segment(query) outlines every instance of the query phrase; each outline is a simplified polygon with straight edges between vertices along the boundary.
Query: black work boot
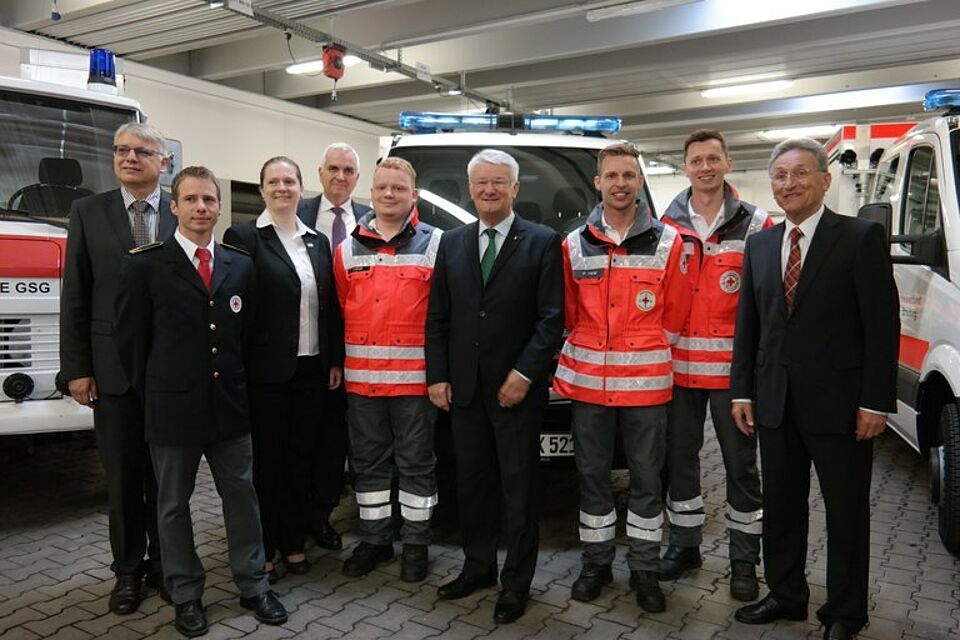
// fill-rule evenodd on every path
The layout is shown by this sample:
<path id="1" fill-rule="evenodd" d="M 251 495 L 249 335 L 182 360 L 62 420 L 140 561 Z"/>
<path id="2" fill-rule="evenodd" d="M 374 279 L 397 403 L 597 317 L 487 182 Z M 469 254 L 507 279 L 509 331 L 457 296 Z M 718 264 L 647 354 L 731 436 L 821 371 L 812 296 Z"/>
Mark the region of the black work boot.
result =
<path id="1" fill-rule="evenodd" d="M 350 577 L 359 577 L 367 574 L 371 571 L 379 564 L 393 559 L 393 549 L 392 545 L 377 545 L 365 542 L 360 542 L 353 552 L 351 556 L 344 562 L 342 570 L 343 575 Z"/>
<path id="2" fill-rule="evenodd" d="M 731 563 L 731 570 L 730 593 L 733 598 L 739 601 L 748 602 L 756 600 L 759 594 L 759 589 L 755 565 L 751 562 L 743 560 L 733 560 Z"/>
<path id="3" fill-rule="evenodd" d="M 574 583 L 571 590 L 571 598 L 578 601 L 585 602 L 591 601 L 598 597 L 603 587 L 612 582 L 612 573 L 610 565 L 602 565 L 587 563 L 582 567 L 579 577 Z"/>
<path id="4" fill-rule="evenodd" d="M 702 566 L 702 559 L 700 554 L 699 547 L 681 547 L 673 545 L 669 545 L 659 563 L 659 579 L 663 581 L 670 581 L 675 580 L 680 577 L 686 572 L 690 570 L 696 569 Z"/>
<path id="5" fill-rule="evenodd" d="M 652 613 L 657 613 L 665 611 L 666 607 L 665 597 L 659 586 L 657 573 L 652 571 L 631 571 L 630 584 L 631 588 L 635 590 L 637 603 L 644 611 Z"/>
<path id="6" fill-rule="evenodd" d="M 426 545 L 416 544 L 404 544 L 401 559 L 401 580 L 408 582 L 418 582 L 422 581 L 427 577 L 428 571 L 428 549 Z"/>

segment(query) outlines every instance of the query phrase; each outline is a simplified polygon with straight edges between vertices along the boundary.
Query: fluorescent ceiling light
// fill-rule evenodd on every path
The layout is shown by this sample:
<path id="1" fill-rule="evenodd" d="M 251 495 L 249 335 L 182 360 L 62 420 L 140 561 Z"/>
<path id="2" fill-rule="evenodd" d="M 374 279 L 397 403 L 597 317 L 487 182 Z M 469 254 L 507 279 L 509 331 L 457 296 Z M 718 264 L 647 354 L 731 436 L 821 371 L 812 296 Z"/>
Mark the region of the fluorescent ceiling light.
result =
<path id="1" fill-rule="evenodd" d="M 607 19 L 647 13 L 673 7 L 699 2 L 703 0 L 638 0 L 631 2 L 627 2 L 591 9 L 586 12 L 586 21 L 595 22 Z"/>
<path id="2" fill-rule="evenodd" d="M 224 2 L 215 0 L 210 0 L 209 5 L 210 8 L 212 9 L 216 8 L 220 8 L 224 6 Z"/>
<path id="3" fill-rule="evenodd" d="M 300 74 L 307 75 L 321 73 L 323 70 L 323 59 L 293 64 L 286 67 L 286 73 L 296 75 Z M 351 67 L 363 61 L 357 56 L 348 53 L 343 59 L 343 63 L 345 67 Z"/>
<path id="4" fill-rule="evenodd" d="M 726 97 L 735 96 L 782 91 L 794 85 L 793 80 L 775 80 L 773 81 L 713 87 L 700 91 L 701 97 L 710 98 Z"/>
<path id="5" fill-rule="evenodd" d="M 674 174 L 678 172 L 677 169 L 668 165 L 658 164 L 656 165 L 652 165 L 647 167 L 644 173 L 648 176 Z"/>
<path id="6" fill-rule="evenodd" d="M 815 126 L 777 129 L 762 131 L 757 134 L 760 138 L 771 141 L 777 141 L 795 137 L 807 137 L 814 138 L 830 136 L 839 129 L 839 125 L 819 125 Z"/>
<path id="7" fill-rule="evenodd" d="M 443 94 L 447 96 L 458 96 L 463 94 L 463 91 L 461 87 L 458 86 L 456 87 L 449 88 L 443 91 Z"/>

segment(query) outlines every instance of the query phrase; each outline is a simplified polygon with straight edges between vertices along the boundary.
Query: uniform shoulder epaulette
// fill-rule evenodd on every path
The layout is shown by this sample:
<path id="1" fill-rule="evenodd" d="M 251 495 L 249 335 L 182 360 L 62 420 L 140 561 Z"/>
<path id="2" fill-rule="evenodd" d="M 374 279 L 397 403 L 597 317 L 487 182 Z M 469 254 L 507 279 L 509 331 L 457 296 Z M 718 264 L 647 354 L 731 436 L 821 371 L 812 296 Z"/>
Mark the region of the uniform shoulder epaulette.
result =
<path id="1" fill-rule="evenodd" d="M 131 255 L 136 255 L 148 251 L 161 247 L 164 243 L 161 241 L 157 241 L 149 244 L 139 246 L 129 250 L 128 253 Z"/>
<path id="2" fill-rule="evenodd" d="M 221 243 L 221 246 L 235 251 L 245 255 L 250 256 L 250 252 L 245 249 L 231 244 L 225 243 Z"/>

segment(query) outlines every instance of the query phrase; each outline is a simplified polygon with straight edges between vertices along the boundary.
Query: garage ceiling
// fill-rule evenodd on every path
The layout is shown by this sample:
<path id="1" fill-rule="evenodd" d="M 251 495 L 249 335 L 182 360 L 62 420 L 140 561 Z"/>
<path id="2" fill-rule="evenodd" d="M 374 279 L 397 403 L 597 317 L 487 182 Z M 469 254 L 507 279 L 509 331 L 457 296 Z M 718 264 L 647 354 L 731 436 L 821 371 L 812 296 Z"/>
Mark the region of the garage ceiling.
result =
<path id="1" fill-rule="evenodd" d="M 809 0 L 802 2 L 735 0 L 636 0 L 269 0 L 253 0 L 254 7 L 411 65 L 428 65 L 430 72 L 508 105 L 514 111 L 544 110 L 552 113 L 618 115 L 624 119 L 623 136 L 637 142 L 648 156 L 676 163 L 684 134 L 700 126 L 719 128 L 728 135 L 737 169 L 762 168 L 773 144 L 757 136 L 759 131 L 786 127 L 917 118 L 921 95 L 930 88 L 960 85 L 960 3 L 955 0 Z M 211 8 L 208 0 L 57 0 L 62 19 L 51 21 L 51 0 L 5 0 L 0 6 L 0 24 L 85 46 L 107 47 L 127 58 L 238 88 L 289 100 L 393 128 L 400 110 L 458 111 L 484 108 L 480 102 L 439 95 L 431 84 L 359 64 L 348 68 L 338 87 L 338 101 L 331 101 L 332 82 L 322 75 L 296 76 L 285 72 L 286 65 L 320 58 L 321 46 L 295 35 L 288 41 L 283 32 L 225 8 Z M 777 79 L 792 80 L 792 86 L 775 92 L 716 98 L 702 97 L 702 89 Z M 596 20 L 602 10 L 623 15 Z"/>

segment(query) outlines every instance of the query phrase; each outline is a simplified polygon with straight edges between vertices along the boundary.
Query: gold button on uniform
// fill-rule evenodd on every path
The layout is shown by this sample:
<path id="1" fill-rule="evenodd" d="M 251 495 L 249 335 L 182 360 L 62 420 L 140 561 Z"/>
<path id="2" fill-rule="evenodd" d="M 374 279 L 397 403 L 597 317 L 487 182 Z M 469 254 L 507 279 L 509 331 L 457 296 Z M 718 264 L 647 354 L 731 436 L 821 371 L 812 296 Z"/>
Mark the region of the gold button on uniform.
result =
<path id="1" fill-rule="evenodd" d="M 214 300 L 210 299 L 212 300 L 209 300 L 209 307 L 214 307 Z"/>
<path id="2" fill-rule="evenodd" d="M 218 351 L 217 347 L 212 347 L 211 350 L 211 354 L 216 355 L 217 355 Z"/>
<path id="3" fill-rule="evenodd" d="M 215 379 L 219 379 L 220 375 L 220 373 L 216 371 L 213 374 L 213 378 Z"/>
<path id="4" fill-rule="evenodd" d="M 216 324 L 212 323 L 208 326 L 211 331 L 215 331 L 216 329 Z"/>

